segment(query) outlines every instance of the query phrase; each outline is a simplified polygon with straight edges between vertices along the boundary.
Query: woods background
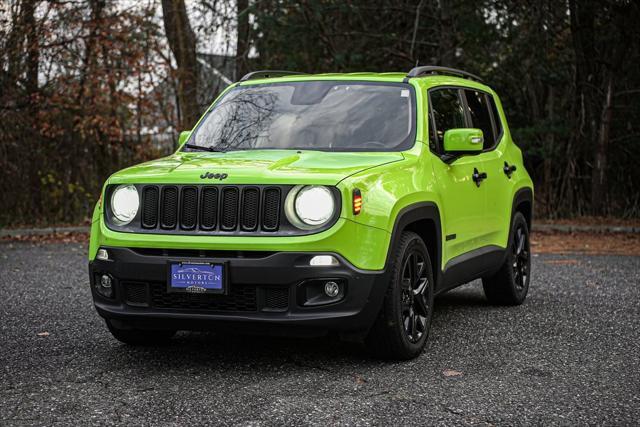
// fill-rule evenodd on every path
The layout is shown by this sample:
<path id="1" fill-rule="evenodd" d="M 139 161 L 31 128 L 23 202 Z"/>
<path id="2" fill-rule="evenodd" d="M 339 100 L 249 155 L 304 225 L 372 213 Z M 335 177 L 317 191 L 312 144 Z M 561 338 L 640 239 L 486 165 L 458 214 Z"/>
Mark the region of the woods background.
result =
<path id="1" fill-rule="evenodd" d="M 89 217 L 105 178 L 122 167 L 171 153 L 179 131 L 191 128 L 200 114 L 224 87 L 252 69 L 283 69 L 310 72 L 407 71 L 418 63 L 458 67 L 480 75 L 500 94 L 515 140 L 524 151 L 528 169 L 536 184 L 536 216 L 553 218 L 589 215 L 640 217 L 640 5 L 636 0 L 596 0 L 543 1 L 503 0 L 467 1 L 455 0 L 385 1 L 281 0 L 115 1 L 95 0 L 59 1 L 0 0 L 0 225 L 79 223 Z"/>

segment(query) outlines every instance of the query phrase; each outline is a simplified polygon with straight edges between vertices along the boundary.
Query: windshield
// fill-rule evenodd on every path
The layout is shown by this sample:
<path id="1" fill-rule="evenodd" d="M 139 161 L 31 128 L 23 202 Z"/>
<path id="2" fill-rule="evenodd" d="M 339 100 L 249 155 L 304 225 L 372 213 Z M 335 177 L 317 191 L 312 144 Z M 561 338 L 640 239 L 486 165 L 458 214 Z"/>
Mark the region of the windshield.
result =
<path id="1" fill-rule="evenodd" d="M 412 88 L 407 84 L 355 82 L 313 81 L 235 87 L 219 100 L 203 119 L 192 135 L 184 151 L 196 150 L 195 145 L 219 151 L 262 149 L 286 149 L 344 151 L 396 151 L 410 148 L 414 141 L 414 93 Z"/>

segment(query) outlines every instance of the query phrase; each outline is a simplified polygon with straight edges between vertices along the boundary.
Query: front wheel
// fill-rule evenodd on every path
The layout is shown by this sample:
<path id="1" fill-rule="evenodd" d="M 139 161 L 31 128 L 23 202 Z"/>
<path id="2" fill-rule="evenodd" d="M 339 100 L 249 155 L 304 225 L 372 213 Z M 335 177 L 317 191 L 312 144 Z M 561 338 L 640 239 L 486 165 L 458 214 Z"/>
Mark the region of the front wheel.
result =
<path id="1" fill-rule="evenodd" d="M 488 301 L 494 304 L 505 305 L 519 305 L 523 303 L 528 292 L 530 277 L 531 263 L 529 233 L 527 223 L 522 213 L 516 212 L 513 219 L 510 238 L 505 261 L 501 268 L 495 275 L 482 279 L 483 288 Z"/>
<path id="2" fill-rule="evenodd" d="M 132 328 L 127 328 L 127 329 L 116 327 L 110 320 L 106 320 L 107 327 L 113 336 L 118 340 L 126 344 L 136 346 L 149 346 L 166 344 L 175 334 L 176 330 L 143 330 Z"/>
<path id="3" fill-rule="evenodd" d="M 381 311 L 365 341 L 368 348 L 375 356 L 386 359 L 405 360 L 416 357 L 424 350 L 430 329 L 433 309 L 434 291 L 432 268 L 428 251 L 422 239 L 416 234 L 412 232 L 403 232 L 393 255 L 393 260 L 391 264 L 391 277 Z"/>

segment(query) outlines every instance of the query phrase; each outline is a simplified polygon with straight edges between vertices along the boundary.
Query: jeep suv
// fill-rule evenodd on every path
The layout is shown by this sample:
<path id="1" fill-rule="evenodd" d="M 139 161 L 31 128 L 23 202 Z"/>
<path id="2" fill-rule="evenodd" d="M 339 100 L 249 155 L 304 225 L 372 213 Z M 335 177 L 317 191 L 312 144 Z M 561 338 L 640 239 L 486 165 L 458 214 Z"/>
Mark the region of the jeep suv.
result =
<path id="1" fill-rule="evenodd" d="M 267 333 L 276 331 L 303 335 L 335 333 L 346 339 L 362 341 L 378 357 L 407 360 L 420 354 L 428 337 L 436 295 L 480 277 L 488 302 L 516 306 L 524 301 L 530 281 L 529 230 L 532 222 L 533 184 L 525 169 L 520 149 L 513 143 L 499 97 L 473 74 L 449 68 L 425 66 L 403 73 L 306 74 L 271 71 L 252 72 L 224 90 L 191 131 L 181 133 L 175 154 L 117 172 L 108 179 L 93 214 L 89 259 L 90 283 L 95 306 L 116 339 L 129 344 L 151 344 L 170 339 L 177 330 L 211 329 Z"/>

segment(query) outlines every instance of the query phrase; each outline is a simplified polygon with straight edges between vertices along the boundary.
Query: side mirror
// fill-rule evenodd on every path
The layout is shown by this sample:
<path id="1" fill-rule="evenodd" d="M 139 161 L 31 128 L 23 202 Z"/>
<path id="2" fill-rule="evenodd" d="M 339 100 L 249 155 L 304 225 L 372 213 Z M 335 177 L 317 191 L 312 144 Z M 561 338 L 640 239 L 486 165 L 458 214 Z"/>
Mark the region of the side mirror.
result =
<path id="1" fill-rule="evenodd" d="M 455 153 L 476 152 L 482 151 L 484 138 L 482 130 L 474 128 L 457 128 L 447 130 L 444 135 L 444 149 L 447 153 L 451 152 Z"/>
<path id="2" fill-rule="evenodd" d="M 187 131 L 182 131 L 179 135 L 178 145 L 181 146 L 188 140 L 192 132 L 191 130 Z"/>

